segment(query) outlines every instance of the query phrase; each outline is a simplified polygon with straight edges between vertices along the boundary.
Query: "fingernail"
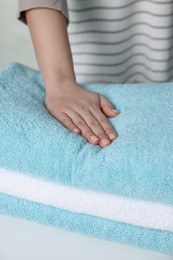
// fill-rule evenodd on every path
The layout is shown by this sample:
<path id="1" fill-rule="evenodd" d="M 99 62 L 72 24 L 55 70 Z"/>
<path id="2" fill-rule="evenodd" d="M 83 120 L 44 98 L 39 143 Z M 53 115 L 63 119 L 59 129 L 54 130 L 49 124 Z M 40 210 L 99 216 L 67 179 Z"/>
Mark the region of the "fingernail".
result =
<path id="1" fill-rule="evenodd" d="M 80 132 L 80 130 L 76 128 L 74 128 L 73 131 L 77 133 L 78 132 Z"/>
<path id="2" fill-rule="evenodd" d="M 119 111 L 115 110 L 117 109 L 113 109 L 111 110 L 119 114 Z"/>
<path id="3" fill-rule="evenodd" d="M 100 140 L 96 137 L 97 136 L 92 135 L 90 138 L 93 142 Z"/>
<path id="4" fill-rule="evenodd" d="M 102 142 L 104 145 L 109 144 L 110 144 L 110 141 L 108 139 L 104 138 L 103 137 Z"/>
<path id="5" fill-rule="evenodd" d="M 109 133 L 109 138 L 111 139 L 115 139 L 117 136 L 115 134 L 111 133 L 110 135 Z"/>

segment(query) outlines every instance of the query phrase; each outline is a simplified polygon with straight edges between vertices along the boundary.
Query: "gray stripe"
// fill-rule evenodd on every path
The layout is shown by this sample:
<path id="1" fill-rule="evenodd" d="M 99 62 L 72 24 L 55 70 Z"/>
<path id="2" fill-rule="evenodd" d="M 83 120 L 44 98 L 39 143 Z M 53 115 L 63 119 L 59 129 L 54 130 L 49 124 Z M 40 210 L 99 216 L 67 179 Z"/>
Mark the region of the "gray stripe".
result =
<path id="1" fill-rule="evenodd" d="M 144 11 L 136 11 L 138 12 L 133 12 L 133 13 L 127 16 L 120 18 L 114 19 L 96 18 L 84 19 L 86 20 L 72 21 L 71 19 L 70 23 L 73 24 L 88 22 L 102 22 L 100 21 L 107 22 L 113 22 L 122 21 L 132 17 L 137 14 L 148 14 L 155 17 L 169 17 L 170 15 L 170 18 L 173 14 L 173 13 L 169 14 L 156 14 L 152 12 Z"/>
<path id="2" fill-rule="evenodd" d="M 113 42 L 104 42 L 92 41 L 76 42 L 70 42 L 71 45 L 87 44 L 92 44 L 107 45 L 116 45 L 121 44 L 125 42 L 130 40 L 131 39 L 135 36 L 145 36 L 153 40 L 162 40 L 160 41 L 165 40 L 163 41 L 173 39 L 173 35 L 169 36 L 171 37 L 164 38 L 160 38 L 152 37 L 149 35 L 145 33 L 136 33 L 132 35 L 128 38 L 121 41 Z"/>
<path id="3" fill-rule="evenodd" d="M 96 6 L 85 8 L 78 9 L 74 9 L 69 7 L 69 10 L 72 12 L 83 12 L 93 10 L 97 10 L 95 9 L 100 10 L 100 9 L 107 10 L 111 10 L 115 9 L 118 10 L 123 9 L 127 7 L 132 6 L 134 4 L 139 3 L 139 0 L 137 0 L 133 2 L 126 5 L 121 6 L 117 7 L 109 6 L 111 7 L 105 6 Z M 167 1 L 162 2 L 158 2 L 150 0 L 141 0 L 141 2 L 153 3 L 157 5 L 158 3 L 158 5 L 173 4 L 173 2 L 172 1 L 166 2 Z"/>
<path id="4" fill-rule="evenodd" d="M 124 83 L 128 82 L 129 79 L 134 76 L 140 75 L 142 76 L 149 81 L 158 83 L 162 83 L 166 82 L 171 81 L 172 78 L 172 74 L 168 79 L 164 80 L 153 80 L 145 75 L 144 73 L 140 72 L 136 72 L 130 75 L 122 82 L 120 83 Z M 93 74 L 83 74 L 86 76 L 93 76 Z M 75 74 L 81 76 L 81 73 L 77 73 Z M 104 75 L 102 74 L 98 74 L 99 77 Z"/>
<path id="5" fill-rule="evenodd" d="M 94 42 L 90 41 L 80 42 L 72 42 L 69 44 L 74 45 L 79 45 L 88 44 L 107 45 L 116 45 L 121 44 L 129 40 L 129 38 L 122 41 L 116 42 Z M 135 46 L 144 46 L 152 50 L 159 51 L 169 51 L 173 49 L 173 46 L 169 47 L 170 48 L 160 49 L 152 48 L 148 45 L 143 43 L 138 43 L 134 44 L 125 50 L 123 52 L 130 49 Z M 130 38 L 132 38 L 131 36 Z"/>
<path id="6" fill-rule="evenodd" d="M 84 81 L 84 83 L 79 83 L 80 85 L 83 84 L 81 85 L 88 84 L 100 84 L 98 83 L 103 84 L 110 84 L 115 82 L 113 81 L 102 81 L 96 80 L 98 81 L 93 82 L 95 81 Z"/>
<path id="7" fill-rule="evenodd" d="M 169 68 L 165 70 L 154 70 L 147 66 L 143 63 L 135 63 L 131 65 L 130 66 L 130 67 L 125 70 L 121 73 L 121 75 L 125 73 L 130 69 L 135 66 L 139 65 L 139 66 L 141 65 L 147 69 L 153 72 L 165 73 L 171 70 L 173 70 L 173 65 Z M 88 66 L 93 66 L 100 67 L 98 66 L 109 67 L 116 67 L 124 64 L 127 61 L 123 61 L 123 62 L 112 64 L 102 64 L 96 63 L 98 64 L 88 63 L 81 63 L 79 62 L 73 64 L 77 65 Z"/>
<path id="8" fill-rule="evenodd" d="M 129 82 L 129 79 L 127 77 L 126 81 L 125 81 L 118 83 L 117 82 L 112 80 L 113 81 L 97 81 L 99 80 L 95 81 L 85 81 L 82 83 L 78 83 L 81 85 L 94 84 L 92 85 L 102 84 L 106 85 L 107 84 L 117 84 L 115 85 L 120 84 L 126 83 L 131 84 L 135 84 L 135 83 L 139 84 L 137 83 L 141 84 L 145 84 L 147 82 L 139 81 L 135 80 L 131 82 Z M 165 81 L 158 81 L 160 82 L 156 82 L 159 83 L 165 83 Z M 172 77 L 171 80 L 168 81 L 173 81 L 173 79 Z M 154 83 L 157 81 L 150 81 Z M 128 79 L 128 83 L 127 80 L 127 79 Z"/>
<path id="9" fill-rule="evenodd" d="M 149 3 L 155 3 L 155 4 L 172 4 L 172 0 L 171 1 L 166 1 L 166 0 L 164 2 L 160 2 L 160 1 L 154 1 L 154 0 L 152 1 L 152 0 L 141 0 L 141 2 L 149 2 Z M 76 2 L 82 2 L 83 3 L 84 1 L 87 1 L 87 0 L 75 0 Z M 138 0 L 136 0 L 136 2 L 138 2 Z M 74 1 L 74 0 L 73 0 Z M 134 0 L 135 1 L 135 0 Z"/>
<path id="10" fill-rule="evenodd" d="M 151 82 L 156 83 L 164 83 L 170 81 L 171 81 L 172 77 L 172 76 L 168 78 L 165 80 L 155 80 L 157 79 L 153 80 L 152 79 L 148 77 L 144 74 L 140 72 L 137 73 L 134 73 L 127 77 L 122 83 L 122 84 L 127 82 L 127 84 L 129 80 L 132 76 L 136 75 L 140 75 L 144 77 L 144 79 L 145 79 Z"/>
<path id="11" fill-rule="evenodd" d="M 156 0 L 142 0 L 122 1 L 121 6 L 116 6 L 116 2 L 111 0 L 110 3 L 103 1 L 69 0 L 69 9 L 73 18 L 68 33 L 74 59 L 75 73 L 79 78 L 79 82 L 86 81 L 91 84 L 95 81 L 96 83 L 101 82 L 105 84 L 105 80 L 109 85 L 115 79 L 118 83 L 118 80 L 124 82 L 141 80 L 141 84 L 146 81 L 159 83 L 172 80 L 173 74 L 173 0 L 160 1 Z M 82 48 L 86 47 L 87 52 Z M 105 27 L 101 25 L 105 23 Z M 153 65 L 157 63 L 157 67 Z"/>
<path id="12" fill-rule="evenodd" d="M 138 65 L 137 63 L 134 65 L 132 65 L 128 68 L 122 72 L 118 73 L 101 73 L 103 72 L 97 73 L 87 73 L 77 72 L 78 75 L 93 76 L 120 76 L 129 71 L 133 66 Z M 144 64 L 142 64 L 144 68 L 145 67 L 146 69 L 150 69 L 148 70 L 152 71 L 151 68 L 146 67 Z M 156 71 L 158 70 L 154 71 L 155 72 L 159 72 L 160 74 L 160 71 Z M 166 71 L 164 73 L 168 71 L 166 69 Z"/>
<path id="13" fill-rule="evenodd" d="M 122 52 L 114 53 L 95 53 L 87 52 L 83 53 L 83 52 L 81 53 L 77 53 L 73 52 L 73 56 L 83 55 L 87 55 L 90 56 L 88 55 L 99 56 L 118 56 L 125 53 L 124 52 L 123 50 Z M 173 59 L 173 56 L 170 56 L 170 57 L 166 59 L 162 59 L 158 60 L 159 59 L 153 59 L 146 55 L 147 54 L 139 53 L 135 53 L 137 54 L 133 54 L 127 58 L 124 62 L 132 58 L 133 57 L 138 56 L 142 56 L 146 58 L 151 61 L 156 62 L 167 62 Z"/>
<path id="14" fill-rule="evenodd" d="M 154 26 L 150 24 L 143 22 L 140 22 L 133 24 L 128 27 L 124 28 L 125 29 L 111 31 L 97 30 L 89 30 L 83 31 L 85 30 L 74 32 L 69 32 L 69 35 L 86 34 L 84 33 L 95 33 L 106 34 L 121 33 L 126 31 L 130 29 L 135 26 L 142 25 L 146 25 L 152 28 L 157 29 L 168 29 L 173 28 L 173 25 L 165 26 Z"/>

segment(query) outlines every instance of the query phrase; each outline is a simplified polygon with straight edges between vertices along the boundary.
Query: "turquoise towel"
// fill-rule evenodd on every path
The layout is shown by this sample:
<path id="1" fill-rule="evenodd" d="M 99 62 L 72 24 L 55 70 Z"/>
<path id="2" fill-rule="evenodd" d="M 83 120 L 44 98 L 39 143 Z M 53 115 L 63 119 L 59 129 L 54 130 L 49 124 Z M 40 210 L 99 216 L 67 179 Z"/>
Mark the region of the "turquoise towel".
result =
<path id="1" fill-rule="evenodd" d="M 118 138 L 105 148 L 88 143 L 84 138 L 71 132 L 49 114 L 44 104 L 45 91 L 41 77 L 38 71 L 16 62 L 10 62 L 0 73 L 0 167 L 14 170 L 33 177 L 67 185 L 77 188 L 119 195 L 130 198 L 159 202 L 169 205 L 173 205 L 173 112 L 173 83 L 151 84 L 130 84 L 94 85 L 90 86 L 80 85 L 84 88 L 99 92 L 110 100 L 121 113 L 117 118 L 108 118 L 118 133 Z M 37 203 L 33 203 L 1 193 L 0 198 L 0 212 L 24 217 L 48 224 L 73 230 L 103 238 L 141 246 L 173 254 L 173 233 L 167 231 L 148 229 L 127 224 L 89 216 L 81 214 L 75 214 Z M 62 217 L 55 219 L 62 214 L 67 219 L 67 223 L 63 222 Z M 37 210 L 32 214 L 30 209 Z M 99 229 L 102 224 L 103 230 Z M 138 239 L 142 233 L 142 238 Z"/>

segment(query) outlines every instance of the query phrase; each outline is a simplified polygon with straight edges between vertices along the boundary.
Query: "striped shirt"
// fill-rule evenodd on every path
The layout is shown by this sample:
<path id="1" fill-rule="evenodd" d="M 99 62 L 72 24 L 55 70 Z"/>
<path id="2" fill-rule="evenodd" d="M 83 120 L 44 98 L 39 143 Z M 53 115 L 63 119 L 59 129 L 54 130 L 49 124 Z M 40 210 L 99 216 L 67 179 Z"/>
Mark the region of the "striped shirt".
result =
<path id="1" fill-rule="evenodd" d="M 109 83 L 162 82 L 173 81 L 173 1 L 171 0 L 91 0 L 66 0 L 61 0 L 57 1 L 53 0 L 19 0 L 18 20 L 24 21 L 24 10 L 34 7 L 32 1 L 35 5 L 42 6 L 44 5 L 61 11 L 67 19 L 68 24 L 67 28 L 70 42 L 77 82 L 81 84 L 92 84 L 96 83 L 105 84 Z M 20 1 L 24 3 L 22 8 Z"/>

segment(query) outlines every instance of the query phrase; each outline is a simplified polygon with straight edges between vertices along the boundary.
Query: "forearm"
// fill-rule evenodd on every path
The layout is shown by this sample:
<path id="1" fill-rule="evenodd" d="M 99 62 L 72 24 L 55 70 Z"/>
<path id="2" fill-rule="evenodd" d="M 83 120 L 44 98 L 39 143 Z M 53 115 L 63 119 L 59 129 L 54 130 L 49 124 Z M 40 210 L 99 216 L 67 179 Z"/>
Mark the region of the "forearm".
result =
<path id="1" fill-rule="evenodd" d="M 26 11 L 26 18 L 29 28 L 35 52 L 39 68 L 45 85 L 46 91 L 52 91 L 56 88 L 60 88 L 68 83 L 69 83 L 69 87 L 76 83 L 75 73 L 74 72 L 72 56 L 68 36 L 67 31 L 67 27 L 65 18 L 61 12 L 52 9 L 44 8 L 37 8 Z"/>

